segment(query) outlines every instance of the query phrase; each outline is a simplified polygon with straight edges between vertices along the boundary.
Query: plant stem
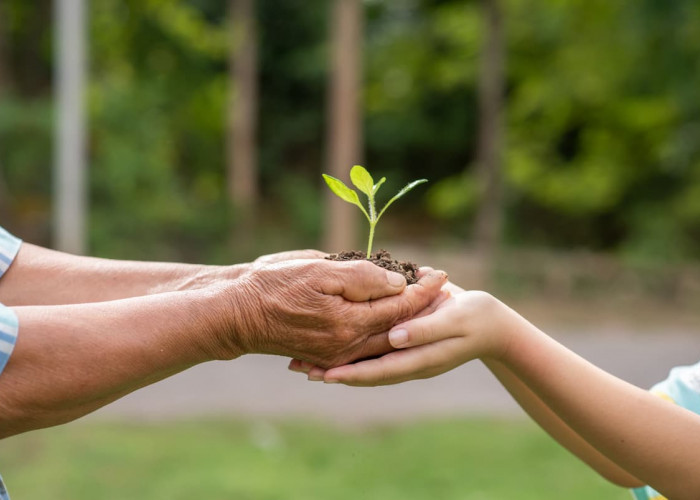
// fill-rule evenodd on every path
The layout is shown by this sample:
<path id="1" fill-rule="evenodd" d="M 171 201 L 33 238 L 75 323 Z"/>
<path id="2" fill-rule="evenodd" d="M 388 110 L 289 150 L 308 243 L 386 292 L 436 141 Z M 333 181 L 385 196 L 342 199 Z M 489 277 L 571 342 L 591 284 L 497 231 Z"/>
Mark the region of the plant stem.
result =
<path id="1" fill-rule="evenodd" d="M 369 260 L 370 259 L 373 241 L 376 222 L 372 223 L 371 221 L 370 223 L 370 228 L 368 246 L 366 258 Z"/>

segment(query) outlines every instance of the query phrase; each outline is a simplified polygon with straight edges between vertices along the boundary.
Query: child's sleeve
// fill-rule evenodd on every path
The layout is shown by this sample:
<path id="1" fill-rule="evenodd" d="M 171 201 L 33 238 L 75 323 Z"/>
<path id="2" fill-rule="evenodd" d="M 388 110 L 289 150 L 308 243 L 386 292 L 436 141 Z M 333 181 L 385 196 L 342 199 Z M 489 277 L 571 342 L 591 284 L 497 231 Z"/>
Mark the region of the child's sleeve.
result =
<path id="1" fill-rule="evenodd" d="M 694 365 L 677 367 L 672 369 L 667 379 L 655 385 L 651 388 L 650 392 L 662 398 L 696 413 L 700 415 L 700 362 Z M 647 486 L 646 487 L 638 488 L 632 490 L 633 495 L 636 500 L 665 500 L 663 496 L 651 488 Z"/>

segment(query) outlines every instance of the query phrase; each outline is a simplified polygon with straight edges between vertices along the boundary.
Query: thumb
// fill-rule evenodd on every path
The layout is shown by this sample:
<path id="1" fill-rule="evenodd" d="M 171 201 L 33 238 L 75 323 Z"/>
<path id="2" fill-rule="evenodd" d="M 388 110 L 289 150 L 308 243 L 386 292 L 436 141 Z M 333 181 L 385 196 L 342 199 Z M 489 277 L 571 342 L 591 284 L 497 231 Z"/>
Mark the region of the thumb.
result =
<path id="1" fill-rule="evenodd" d="M 330 295 L 341 295 L 347 300 L 355 302 L 362 302 L 374 299 L 395 295 L 402 292 L 406 286 L 406 279 L 398 273 L 388 271 L 366 260 L 343 262 L 329 262 L 329 264 L 335 264 L 331 279 L 325 280 L 321 285 L 323 293 Z"/>
<path id="2" fill-rule="evenodd" d="M 431 343 L 455 336 L 451 331 L 450 323 L 444 310 L 437 310 L 431 314 L 407 321 L 392 328 L 388 335 L 390 344 L 395 348 L 402 349 Z"/>

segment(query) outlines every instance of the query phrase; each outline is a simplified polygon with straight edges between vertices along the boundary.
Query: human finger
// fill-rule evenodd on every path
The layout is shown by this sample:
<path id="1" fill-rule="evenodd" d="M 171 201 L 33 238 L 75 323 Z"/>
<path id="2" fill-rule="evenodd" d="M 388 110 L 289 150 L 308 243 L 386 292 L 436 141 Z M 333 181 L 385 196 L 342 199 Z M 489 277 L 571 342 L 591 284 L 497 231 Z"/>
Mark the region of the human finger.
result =
<path id="1" fill-rule="evenodd" d="M 448 310 L 442 309 L 428 315 L 417 318 L 413 318 L 403 323 L 397 325 L 388 333 L 388 340 L 394 348 L 402 349 L 431 343 L 455 336 L 453 332 L 455 322 L 451 317 Z"/>
<path id="2" fill-rule="evenodd" d="M 368 336 L 359 350 L 353 353 L 353 359 L 362 359 L 384 355 L 395 350 L 390 343 L 388 339 L 388 332 L 384 330 L 384 332 Z"/>
<path id="3" fill-rule="evenodd" d="M 288 369 L 292 371 L 303 373 L 308 373 L 315 365 L 305 361 L 297 359 L 292 359 L 289 364 Z"/>
<path id="4" fill-rule="evenodd" d="M 369 302 L 370 310 L 367 314 L 366 320 L 372 331 L 380 331 L 389 329 L 398 323 L 408 320 L 429 306 L 440 293 L 440 289 L 447 279 L 447 275 L 441 271 L 432 271 L 422 278 L 416 284 L 409 286 L 399 295 L 395 297 L 387 297 Z"/>
<path id="5" fill-rule="evenodd" d="M 364 360 L 381 356 L 396 350 L 389 343 L 387 331 L 382 333 L 369 336 L 363 344 L 360 350 L 353 353 L 353 359 L 358 360 Z M 297 359 L 298 363 L 295 363 L 295 370 L 304 373 L 308 375 L 309 380 L 316 381 L 321 381 L 326 370 L 320 367 Z"/>
<path id="6" fill-rule="evenodd" d="M 288 370 L 296 372 L 301 372 L 301 360 L 294 358 L 292 359 L 291 359 L 288 366 Z"/>
<path id="7" fill-rule="evenodd" d="M 427 266 L 421 266 L 416 273 L 416 277 L 420 278 L 419 279 L 435 270 L 431 267 Z"/>
<path id="8" fill-rule="evenodd" d="M 449 291 L 451 294 L 456 295 L 460 294 L 465 292 L 465 290 L 459 286 L 450 281 L 449 281 L 443 286 L 443 290 Z"/>
<path id="9" fill-rule="evenodd" d="M 439 293 L 433 301 L 428 306 L 418 313 L 414 315 L 412 319 L 417 319 L 429 315 L 433 313 L 446 301 L 452 297 L 451 293 L 445 290 L 444 286 Z"/>
<path id="10" fill-rule="evenodd" d="M 260 256 L 254 262 L 255 265 L 266 265 L 285 261 L 303 259 L 301 260 L 316 259 L 324 259 L 329 254 L 313 249 L 303 249 L 299 250 L 285 251 L 277 253 Z"/>
<path id="11" fill-rule="evenodd" d="M 329 295 L 340 295 L 349 301 L 360 302 L 391 296 L 401 293 L 406 287 L 406 279 L 400 274 L 385 270 L 366 260 L 358 260 L 354 261 L 334 262 L 327 261 L 332 265 L 327 276 L 320 284 L 323 293 Z"/>
<path id="12" fill-rule="evenodd" d="M 324 379 L 325 374 L 326 370 L 320 367 L 315 366 L 308 372 L 307 377 L 308 381 L 323 381 Z"/>
<path id="13" fill-rule="evenodd" d="M 432 344 L 428 344 L 390 353 L 382 357 L 329 369 L 324 372 L 323 377 L 325 383 L 339 383 L 352 386 L 375 386 L 396 384 L 410 380 L 432 377 L 445 372 L 460 364 L 449 354 L 457 348 L 458 339 L 451 338 Z"/>

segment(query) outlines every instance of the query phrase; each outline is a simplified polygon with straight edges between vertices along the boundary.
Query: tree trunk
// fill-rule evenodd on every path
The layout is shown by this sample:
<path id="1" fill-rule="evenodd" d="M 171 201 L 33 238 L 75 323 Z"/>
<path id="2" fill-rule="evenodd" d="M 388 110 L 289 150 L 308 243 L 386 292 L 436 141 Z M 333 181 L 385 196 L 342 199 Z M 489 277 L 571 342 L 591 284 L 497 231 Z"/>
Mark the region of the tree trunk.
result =
<path id="1" fill-rule="evenodd" d="M 229 5 L 232 22 L 232 30 L 233 38 L 229 69 L 230 73 L 230 96 L 228 152 L 227 156 L 228 170 L 227 180 L 229 197 L 237 211 L 237 218 L 241 221 L 250 220 L 254 215 L 259 195 L 259 187 L 257 171 L 257 155 L 258 71 L 257 32 L 254 0 L 230 0 Z"/>
<path id="2" fill-rule="evenodd" d="M 11 85 L 9 72 L 7 48 L 9 44 L 7 39 L 8 33 L 6 23 L 7 0 L 0 0 L 0 99 L 9 91 Z"/>
<path id="3" fill-rule="evenodd" d="M 54 190 L 55 198 L 53 236 L 56 248 L 69 253 L 83 254 L 86 249 L 87 184 L 84 94 L 86 75 L 86 22 L 85 0 L 59 0 L 56 4 L 56 23 L 54 28 L 55 48 L 57 119 L 55 130 L 56 148 Z"/>
<path id="4" fill-rule="evenodd" d="M 499 0 L 481 0 L 485 29 L 480 61 L 479 90 L 479 130 L 477 160 L 477 173 L 480 190 L 480 198 L 475 227 L 475 245 L 480 265 L 482 286 L 487 284 L 491 277 L 494 258 L 500 243 L 502 223 L 502 176 L 501 172 L 503 137 L 504 79 L 505 57 L 502 10 Z"/>
<path id="5" fill-rule="evenodd" d="M 331 78 L 328 96 L 328 147 L 327 170 L 330 175 L 345 180 L 349 179 L 349 171 L 353 164 L 360 163 L 362 154 L 360 85 L 362 70 L 362 45 L 363 9 L 361 0 L 336 0 L 333 7 L 330 22 L 331 38 Z M 356 230 L 359 211 L 326 190 L 325 211 L 326 216 L 323 247 L 330 251 L 339 251 L 356 248 Z"/>
<path id="6" fill-rule="evenodd" d="M 7 58 L 7 32 L 5 27 L 6 13 L 6 0 L 0 0 L 0 101 L 6 96 L 10 85 Z M 0 143 L 0 223 L 6 227 L 11 226 L 10 221 L 11 212 L 9 195 L 4 178 L 2 159 L 2 143 Z"/>

